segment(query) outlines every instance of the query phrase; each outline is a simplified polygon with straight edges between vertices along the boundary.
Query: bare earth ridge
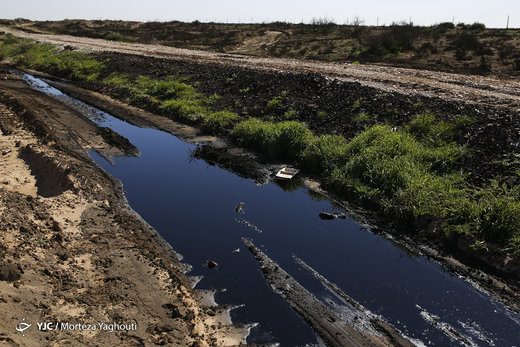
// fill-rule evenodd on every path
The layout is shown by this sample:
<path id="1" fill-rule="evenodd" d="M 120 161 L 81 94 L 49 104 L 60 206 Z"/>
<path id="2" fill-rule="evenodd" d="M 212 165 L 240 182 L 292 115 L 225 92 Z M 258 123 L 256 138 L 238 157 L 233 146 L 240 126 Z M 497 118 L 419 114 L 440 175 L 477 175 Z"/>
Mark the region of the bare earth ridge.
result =
<path id="1" fill-rule="evenodd" d="M 0 26 L 0 31 L 20 37 L 60 45 L 66 45 L 81 49 L 96 51 L 108 51 L 169 59 L 202 62 L 229 65 L 258 70 L 317 73 L 335 79 L 352 82 L 358 82 L 364 85 L 392 92 L 396 92 L 404 94 L 417 94 L 432 97 L 437 97 L 451 101 L 484 105 L 503 108 L 516 112 L 520 112 L 520 82 L 512 79 L 500 79 L 491 77 L 473 76 L 425 70 L 420 70 L 363 64 L 344 64 L 282 58 L 264 58 L 176 48 L 158 45 L 134 44 L 110 41 L 106 40 L 71 36 L 28 33 Z"/>

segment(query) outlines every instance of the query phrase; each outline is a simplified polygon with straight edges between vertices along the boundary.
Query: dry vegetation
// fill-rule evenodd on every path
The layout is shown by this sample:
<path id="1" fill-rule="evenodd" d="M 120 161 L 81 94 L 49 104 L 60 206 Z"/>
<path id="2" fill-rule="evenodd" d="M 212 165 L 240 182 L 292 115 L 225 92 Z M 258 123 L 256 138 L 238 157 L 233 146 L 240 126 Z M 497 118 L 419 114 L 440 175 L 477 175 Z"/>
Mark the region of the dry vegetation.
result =
<path id="1" fill-rule="evenodd" d="M 329 21 L 316 20 L 311 24 L 294 24 L 279 22 L 264 24 L 234 24 L 166 22 L 145 22 L 65 20 L 56 22 L 35 22 L 24 20 L 2 20 L 0 24 L 7 25 L 30 32 L 64 34 L 106 39 L 118 41 L 161 44 L 183 48 L 197 49 L 262 56 L 301 58 L 328 61 L 338 61 L 382 63 L 392 65 L 474 74 L 493 74 L 507 76 L 520 74 L 520 31 L 516 29 L 487 29 L 481 24 L 462 24 L 443 23 L 428 27 L 415 26 L 405 23 L 397 23 L 389 26 L 373 27 L 358 25 L 337 25 Z"/>

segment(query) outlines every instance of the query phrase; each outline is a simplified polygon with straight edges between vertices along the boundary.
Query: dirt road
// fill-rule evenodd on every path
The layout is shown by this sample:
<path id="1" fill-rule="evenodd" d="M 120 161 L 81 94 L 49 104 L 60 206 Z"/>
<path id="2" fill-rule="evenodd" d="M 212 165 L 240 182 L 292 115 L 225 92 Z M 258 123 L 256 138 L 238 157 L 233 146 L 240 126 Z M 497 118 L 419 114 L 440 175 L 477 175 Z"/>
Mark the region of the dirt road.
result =
<path id="1" fill-rule="evenodd" d="M 488 77 L 463 75 L 424 70 L 419 70 L 371 65 L 343 64 L 280 58 L 263 58 L 240 55 L 233 55 L 203 51 L 183 49 L 158 45 L 133 44 L 96 39 L 61 35 L 55 35 L 28 33 L 0 26 L 0 31 L 21 37 L 65 46 L 66 45 L 81 49 L 97 51 L 109 51 L 177 60 L 182 60 L 218 64 L 232 65 L 251 69 L 303 73 L 316 73 L 340 80 L 354 82 L 391 92 L 396 92 L 404 94 L 418 94 L 431 97 L 438 97 L 457 102 L 471 103 L 509 109 L 514 112 L 520 112 L 520 82 L 515 80 L 505 80 Z"/>

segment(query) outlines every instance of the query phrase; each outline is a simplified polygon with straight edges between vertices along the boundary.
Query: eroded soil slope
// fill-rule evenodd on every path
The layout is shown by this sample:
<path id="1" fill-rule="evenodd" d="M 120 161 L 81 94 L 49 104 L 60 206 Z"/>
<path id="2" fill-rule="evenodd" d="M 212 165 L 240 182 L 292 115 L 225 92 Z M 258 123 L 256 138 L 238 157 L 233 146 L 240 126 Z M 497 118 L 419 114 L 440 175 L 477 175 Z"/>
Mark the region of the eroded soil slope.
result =
<path id="1" fill-rule="evenodd" d="M 202 306 L 201 301 L 202 293 L 193 292 L 189 279 L 184 275 L 186 266 L 179 263 L 177 254 L 134 212 L 128 207 L 120 184 L 91 161 L 86 150 L 94 149 L 107 156 L 123 153 L 126 149 L 106 143 L 95 125 L 50 97 L 31 90 L 17 78 L 3 70 L 0 88 L 0 260 L 0 340 L 12 346 L 45 345 L 105 346 L 110 345 L 231 345 L 240 343 L 243 338 L 238 329 L 218 323 L 219 308 Z M 36 322 L 104 323 L 137 324 L 137 330 L 117 332 L 95 331 L 37 331 Z M 14 328 L 23 318 L 33 325 L 23 336 Z"/>

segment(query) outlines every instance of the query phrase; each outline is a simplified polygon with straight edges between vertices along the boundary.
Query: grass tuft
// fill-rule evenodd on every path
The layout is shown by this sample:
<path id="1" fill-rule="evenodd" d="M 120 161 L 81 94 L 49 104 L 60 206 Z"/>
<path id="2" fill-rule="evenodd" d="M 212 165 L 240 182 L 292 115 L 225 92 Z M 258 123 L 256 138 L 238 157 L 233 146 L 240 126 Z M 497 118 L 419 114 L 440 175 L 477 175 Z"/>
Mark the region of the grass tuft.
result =
<path id="1" fill-rule="evenodd" d="M 242 146 L 253 148 L 262 151 L 271 157 L 276 158 L 280 158 L 286 156 L 295 158 L 305 149 L 312 138 L 312 133 L 305 125 L 296 121 L 289 121 L 277 123 L 272 123 L 252 118 L 236 125 L 230 135 Z"/>

